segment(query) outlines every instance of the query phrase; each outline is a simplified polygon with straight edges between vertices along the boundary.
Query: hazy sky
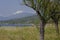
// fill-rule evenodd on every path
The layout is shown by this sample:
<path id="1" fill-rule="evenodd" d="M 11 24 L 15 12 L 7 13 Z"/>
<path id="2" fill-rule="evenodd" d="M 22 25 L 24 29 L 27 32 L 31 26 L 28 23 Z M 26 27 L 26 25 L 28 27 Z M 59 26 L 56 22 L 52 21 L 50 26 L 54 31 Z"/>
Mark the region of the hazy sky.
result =
<path id="1" fill-rule="evenodd" d="M 5 16 L 3 17 L 8 16 L 9 16 L 20 13 L 25 12 L 27 12 L 30 13 L 28 12 L 32 13 L 33 12 L 34 14 L 34 11 L 30 8 L 23 5 L 22 4 L 22 0 L 0 0 L 0 16 Z"/>

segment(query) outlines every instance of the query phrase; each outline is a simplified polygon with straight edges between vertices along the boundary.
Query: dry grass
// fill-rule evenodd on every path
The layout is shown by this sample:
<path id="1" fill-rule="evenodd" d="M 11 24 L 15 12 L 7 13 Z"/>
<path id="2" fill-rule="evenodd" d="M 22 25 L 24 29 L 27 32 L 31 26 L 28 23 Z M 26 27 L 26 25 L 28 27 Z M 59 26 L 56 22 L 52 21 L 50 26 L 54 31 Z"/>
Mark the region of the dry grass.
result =
<path id="1" fill-rule="evenodd" d="M 40 35 L 38 29 L 35 27 L 0 27 L 0 40 L 39 40 L 40 38 L 39 39 Z M 60 40 L 60 33 L 58 38 L 54 25 L 52 28 L 52 25 L 48 26 L 50 25 L 46 25 L 49 27 L 45 27 L 45 40 Z M 60 30 L 60 27 L 59 28 Z"/>

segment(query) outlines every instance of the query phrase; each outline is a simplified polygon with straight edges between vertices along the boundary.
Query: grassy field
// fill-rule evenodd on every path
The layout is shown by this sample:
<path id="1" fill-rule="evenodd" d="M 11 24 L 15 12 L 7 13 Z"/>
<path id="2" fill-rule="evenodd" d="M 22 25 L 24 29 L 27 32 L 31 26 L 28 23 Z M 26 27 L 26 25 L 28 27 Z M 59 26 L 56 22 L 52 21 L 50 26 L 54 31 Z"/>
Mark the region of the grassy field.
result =
<path id="1" fill-rule="evenodd" d="M 0 27 L 0 40 L 40 40 L 40 36 L 39 31 L 36 27 Z M 45 27 L 45 40 L 60 40 L 60 33 L 58 38 L 54 25 L 46 25 L 49 27 Z M 59 28 L 60 30 L 60 27 Z"/>

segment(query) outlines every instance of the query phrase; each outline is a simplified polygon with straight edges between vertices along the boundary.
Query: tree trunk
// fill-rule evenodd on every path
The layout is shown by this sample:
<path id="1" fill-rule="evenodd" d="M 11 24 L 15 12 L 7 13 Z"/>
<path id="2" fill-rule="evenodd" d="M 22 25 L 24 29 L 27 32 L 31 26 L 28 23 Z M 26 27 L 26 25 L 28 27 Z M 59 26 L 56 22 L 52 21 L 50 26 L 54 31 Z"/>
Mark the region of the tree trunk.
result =
<path id="1" fill-rule="evenodd" d="M 40 23 L 40 40 L 44 40 L 44 31 L 45 23 L 46 22 L 42 21 Z"/>
<path id="2" fill-rule="evenodd" d="M 59 36 L 59 32 L 58 21 L 55 21 L 55 25 L 56 31 L 58 34 Z"/>

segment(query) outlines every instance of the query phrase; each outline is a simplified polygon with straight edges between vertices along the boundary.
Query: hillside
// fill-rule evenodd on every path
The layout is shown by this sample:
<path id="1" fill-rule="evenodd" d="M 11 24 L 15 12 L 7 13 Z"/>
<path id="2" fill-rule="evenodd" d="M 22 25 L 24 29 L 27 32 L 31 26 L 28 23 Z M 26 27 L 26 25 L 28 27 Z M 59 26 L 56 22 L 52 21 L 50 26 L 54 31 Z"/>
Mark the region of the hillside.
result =
<path id="1" fill-rule="evenodd" d="M 10 16 L 5 17 L 1 16 L 0 17 L 0 21 L 4 21 L 8 20 L 17 19 L 26 17 L 35 15 L 37 14 L 29 13 L 21 13 L 17 14 L 14 14 Z"/>
<path id="2" fill-rule="evenodd" d="M 34 16 L 30 16 L 21 18 L 17 18 L 9 20 L 4 21 L 0 21 L 0 24 L 8 23 L 9 24 L 39 24 L 40 22 L 39 17 L 36 15 L 32 15 Z M 54 21 L 50 20 L 47 22 L 51 23 Z M 59 23 L 60 23 L 60 22 L 59 21 Z"/>
<path id="3" fill-rule="evenodd" d="M 39 19 L 37 15 L 32 15 L 34 16 L 30 16 L 21 18 L 11 19 L 13 20 L 2 21 L 0 22 L 1 24 L 5 23 L 14 24 L 19 24 L 17 23 L 24 24 L 29 24 L 27 23 L 31 24 L 29 23 L 38 24 L 39 23 Z"/>

